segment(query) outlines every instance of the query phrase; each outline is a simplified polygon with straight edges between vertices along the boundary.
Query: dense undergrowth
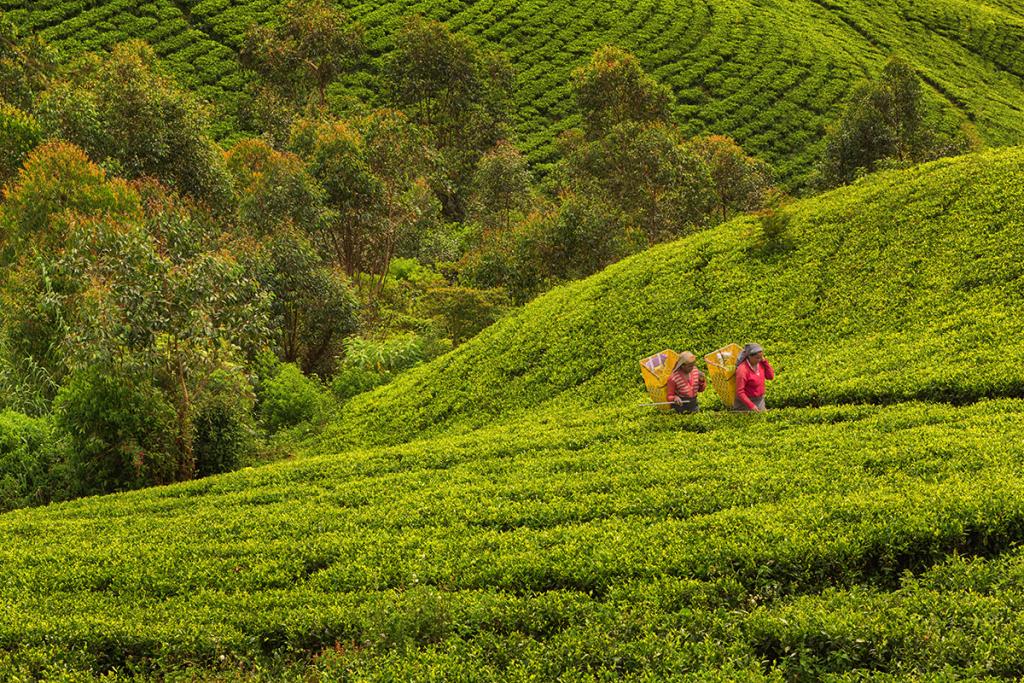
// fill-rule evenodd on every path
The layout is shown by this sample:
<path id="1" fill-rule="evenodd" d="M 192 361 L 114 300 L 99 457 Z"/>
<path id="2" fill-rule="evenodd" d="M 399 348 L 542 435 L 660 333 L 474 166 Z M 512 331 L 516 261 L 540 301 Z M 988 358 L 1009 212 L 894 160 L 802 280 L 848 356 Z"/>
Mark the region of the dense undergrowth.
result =
<path id="1" fill-rule="evenodd" d="M 637 359 L 666 347 L 690 349 L 702 355 L 731 342 L 760 341 L 782 377 L 769 389 L 770 405 L 803 406 L 837 403 L 890 403 L 914 399 L 960 404 L 987 397 L 1024 396 L 1024 348 L 1016 341 L 1022 329 L 1024 302 L 1015 294 L 1024 284 L 1024 265 L 1012 254 L 1024 236 L 1023 151 L 1015 149 L 945 160 L 906 171 L 877 175 L 844 189 L 798 203 L 769 216 L 743 218 L 628 259 L 591 278 L 557 288 L 488 329 L 456 351 L 402 377 L 382 390 L 353 399 L 325 438 L 331 449 L 348 442 L 399 442 L 424 434 L 477 426 L 533 410 L 546 402 L 584 408 L 616 401 L 626 404 L 644 399 L 638 381 Z"/>
<path id="2" fill-rule="evenodd" d="M 616 43 L 636 53 L 659 81 L 670 84 L 678 99 L 677 113 L 688 135 L 706 132 L 730 134 L 748 151 L 771 163 L 788 186 L 804 185 L 822 150 L 822 130 L 839 117 L 842 104 L 858 80 L 878 73 L 890 52 L 905 52 L 929 85 L 929 97 L 955 112 L 944 125 L 954 129 L 964 121 L 972 122 L 990 144 L 1014 144 L 1024 128 L 1020 114 L 1024 57 L 1020 47 L 1024 18 L 1016 4 L 951 0 L 902 0 L 898 2 L 791 0 L 784 2 L 665 0 L 654 2 L 483 2 L 394 0 L 385 4 L 350 0 L 339 3 L 366 26 L 373 56 L 365 69 L 334 95 L 342 103 L 349 94 L 373 102 L 372 75 L 391 48 L 390 37 L 403 16 L 419 13 L 447 22 L 454 30 L 485 39 L 507 51 L 519 74 L 516 90 L 517 130 L 532 163 L 542 166 L 556 159 L 556 134 L 578 124 L 570 100 L 570 72 L 601 44 Z M 217 135 L 228 138 L 240 128 L 246 78 L 236 56 L 248 24 L 269 19 L 278 3 L 273 0 L 43 0 L 0 0 L 0 8 L 21 24 L 71 53 L 105 48 L 129 38 L 141 38 L 153 44 L 186 86 L 221 106 Z"/>
<path id="3" fill-rule="evenodd" d="M 878 176 L 763 218 L 744 218 L 635 257 L 587 280 L 552 291 L 442 358 L 346 405 L 338 423 L 306 447 L 311 456 L 177 485 L 6 513 L 0 523 L 0 673 L 13 680 L 161 679 L 166 680 L 877 680 L 1024 676 L 1019 608 L 1024 604 L 1024 418 L 1021 304 L 1024 151 L 1007 149 Z M 704 413 L 686 418 L 638 408 L 637 357 L 668 345 L 704 351 L 730 340 L 764 342 L 778 370 L 767 415 L 732 415 L 708 397 Z"/>

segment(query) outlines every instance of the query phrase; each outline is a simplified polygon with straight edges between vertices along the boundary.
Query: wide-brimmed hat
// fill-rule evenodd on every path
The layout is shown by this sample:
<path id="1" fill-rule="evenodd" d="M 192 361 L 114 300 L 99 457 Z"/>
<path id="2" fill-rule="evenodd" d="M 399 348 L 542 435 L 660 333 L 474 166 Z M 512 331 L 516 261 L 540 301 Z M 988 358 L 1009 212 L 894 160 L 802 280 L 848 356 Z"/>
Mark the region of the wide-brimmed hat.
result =
<path id="1" fill-rule="evenodd" d="M 683 351 L 685 352 L 680 353 L 674 367 L 678 368 L 686 364 L 692 364 L 696 363 L 697 358 L 694 354 L 688 351 Z"/>

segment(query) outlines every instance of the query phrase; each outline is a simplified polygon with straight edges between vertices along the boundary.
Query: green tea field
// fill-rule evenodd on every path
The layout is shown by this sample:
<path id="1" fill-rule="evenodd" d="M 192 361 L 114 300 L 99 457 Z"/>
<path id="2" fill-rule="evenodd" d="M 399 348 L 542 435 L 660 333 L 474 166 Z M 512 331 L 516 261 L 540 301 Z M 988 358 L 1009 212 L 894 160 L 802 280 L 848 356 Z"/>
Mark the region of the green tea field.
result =
<path id="1" fill-rule="evenodd" d="M 763 218 L 745 217 L 628 259 L 593 277 L 554 289 L 454 351 L 350 402 L 300 458 L 187 483 L 6 513 L 0 521 L 0 674 L 6 680 L 493 680 L 793 680 L 958 680 L 1024 676 L 1024 553 L 1024 357 L 1021 346 L 1024 274 L 1024 149 L 1006 149 L 878 175 Z M 769 386 L 767 415 L 733 415 L 709 395 L 697 416 L 664 415 L 644 407 L 636 359 L 667 346 L 706 352 L 727 341 L 761 341 L 780 374 Z"/>
<path id="2" fill-rule="evenodd" d="M 891 53 L 904 53 L 928 85 L 928 98 L 943 108 L 947 129 L 970 121 L 990 145 L 1018 144 L 1024 133 L 1024 16 L 1017 2 L 962 0 L 769 0 L 673 0 L 638 2 L 615 0 L 572 4 L 563 0 L 520 2 L 391 1 L 380 4 L 347 0 L 340 4 L 367 27 L 371 58 L 366 70 L 350 79 L 349 90 L 374 103 L 373 74 L 390 49 L 390 36 L 404 15 L 421 14 L 444 21 L 454 30 L 479 38 L 507 52 L 518 73 L 515 106 L 520 143 L 538 168 L 554 160 L 556 134 L 579 124 L 570 97 L 570 74 L 601 44 L 616 43 L 638 55 L 646 69 L 676 92 L 678 118 L 687 134 L 707 132 L 731 135 L 747 150 L 772 163 L 780 179 L 789 187 L 801 187 L 821 153 L 824 128 L 837 119 L 846 97 L 858 80 L 877 74 Z M 267 20 L 278 3 L 273 0 L 0 0 L 0 8 L 25 29 L 37 32 L 69 54 L 106 47 L 132 37 L 151 42 L 182 82 L 220 107 L 216 130 L 224 138 L 236 131 L 239 98 L 246 81 L 236 58 L 242 35 L 251 22 Z"/>

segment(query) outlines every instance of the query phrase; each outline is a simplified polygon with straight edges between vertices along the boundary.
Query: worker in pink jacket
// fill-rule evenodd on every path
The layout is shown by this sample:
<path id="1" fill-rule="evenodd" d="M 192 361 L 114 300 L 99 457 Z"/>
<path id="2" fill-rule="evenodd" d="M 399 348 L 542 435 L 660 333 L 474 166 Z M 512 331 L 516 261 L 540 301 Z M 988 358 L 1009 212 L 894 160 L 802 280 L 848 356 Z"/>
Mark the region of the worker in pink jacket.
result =
<path id="1" fill-rule="evenodd" d="M 696 368 L 696 357 L 692 352 L 684 351 L 679 356 L 672 373 L 667 382 L 667 399 L 676 413 L 698 413 L 698 394 L 706 390 L 706 382 L 704 374 Z"/>
<path id="2" fill-rule="evenodd" d="M 734 404 L 734 410 L 753 412 L 762 412 L 766 411 L 765 402 L 765 380 L 773 380 L 775 376 L 774 369 L 765 358 L 763 348 L 758 344 L 747 344 L 738 356 L 735 376 L 736 380 L 736 392 Z"/>

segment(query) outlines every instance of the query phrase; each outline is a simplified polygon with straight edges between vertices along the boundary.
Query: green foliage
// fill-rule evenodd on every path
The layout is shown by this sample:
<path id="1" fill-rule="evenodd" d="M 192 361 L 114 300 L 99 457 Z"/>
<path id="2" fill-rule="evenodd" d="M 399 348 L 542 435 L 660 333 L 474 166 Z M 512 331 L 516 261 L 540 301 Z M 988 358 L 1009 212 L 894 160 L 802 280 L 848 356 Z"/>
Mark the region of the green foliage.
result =
<path id="1" fill-rule="evenodd" d="M 50 378 L 48 370 L 30 357 L 18 356 L 11 346 L 6 326 L 0 324 L 0 409 L 12 410 L 36 416 L 45 414 L 49 409 L 49 399 L 55 395 L 57 387 Z M 4 320 L 0 315 L 0 323 Z"/>
<path id="2" fill-rule="evenodd" d="M 258 268 L 261 285 L 274 296 L 270 304 L 271 327 L 275 332 L 275 349 L 282 361 L 300 364 L 304 371 L 327 376 L 333 368 L 335 359 L 341 351 L 342 338 L 356 331 L 358 324 L 358 302 L 346 278 L 337 270 L 326 265 L 308 238 L 295 229 L 280 228 L 263 242 Z"/>
<path id="3" fill-rule="evenodd" d="M 135 41 L 117 45 L 106 57 L 91 56 L 83 59 L 70 70 L 67 80 L 57 81 L 41 97 L 35 108 L 41 121 L 51 134 L 81 146 L 95 160 L 111 164 L 120 174 L 130 178 L 153 176 L 183 193 L 206 202 L 217 210 L 228 210 L 231 199 L 231 185 L 220 150 L 207 135 L 207 116 L 195 95 L 184 90 L 160 71 L 155 51 L 143 42 Z"/>
<path id="4" fill-rule="evenodd" d="M 717 206 L 723 221 L 736 213 L 761 209 L 771 196 L 771 169 L 763 162 L 748 156 L 733 140 L 724 136 L 696 137 L 691 143 L 692 148 L 708 169 Z"/>
<path id="5" fill-rule="evenodd" d="M 622 227 L 616 232 L 622 233 L 628 228 L 638 228 L 651 244 L 694 231 L 705 223 L 710 209 L 713 192 L 709 170 L 681 136 L 677 129 L 666 125 L 629 122 L 613 126 L 605 135 L 591 141 L 569 137 L 564 140 L 566 155 L 563 169 L 566 185 L 573 191 L 588 198 L 592 197 L 621 212 Z"/>
<path id="6" fill-rule="evenodd" d="M 317 95 L 319 106 L 325 106 L 327 88 L 338 77 L 352 68 L 364 49 L 361 25 L 350 23 L 347 15 L 325 0 L 289 0 L 278 7 L 272 24 L 253 24 L 246 33 L 240 53 L 241 63 L 257 72 L 269 84 L 301 106 L 311 90 Z"/>
<path id="7" fill-rule="evenodd" d="M 426 132 L 414 124 L 401 112 L 384 110 L 372 113 L 359 122 L 365 143 L 366 161 L 380 188 L 378 205 L 374 207 L 376 217 L 372 238 L 367 246 L 366 271 L 380 274 L 375 291 L 379 294 L 399 245 L 413 240 L 412 235 L 425 233 L 440 221 L 440 207 L 429 185 L 429 177 L 434 171 L 433 152 L 428 144 Z"/>
<path id="8" fill-rule="evenodd" d="M 331 212 L 323 222 L 324 240 L 332 251 L 335 262 L 343 268 L 349 277 L 362 270 L 373 225 L 372 212 L 382 191 L 380 180 L 373 173 L 368 162 L 363 136 L 350 124 L 339 121 L 302 121 L 294 129 L 292 144 L 307 161 L 309 172 L 324 188 L 327 204 Z"/>
<path id="9" fill-rule="evenodd" d="M 10 19 L 0 11 L 0 107 L 5 103 L 19 109 L 26 110 L 30 109 L 35 95 L 44 89 L 55 68 L 57 55 L 40 37 L 32 35 L 24 35 Z M 6 151 L 0 146 L 0 156 Z"/>
<path id="10" fill-rule="evenodd" d="M 422 298 L 422 307 L 427 316 L 440 318 L 446 338 L 450 338 L 455 345 L 460 344 L 466 341 L 497 320 L 508 308 L 507 294 L 501 289 L 482 290 L 464 287 L 449 286 L 427 289 Z"/>
<path id="11" fill-rule="evenodd" d="M 261 139 L 251 138 L 237 142 L 226 155 L 226 165 L 232 176 L 238 197 L 238 219 L 245 228 L 260 236 L 270 233 L 282 223 L 289 221 L 311 236 L 318 230 L 322 212 L 323 191 L 307 171 L 301 158 L 294 154 L 278 151 Z"/>
<path id="12" fill-rule="evenodd" d="M 174 435 L 178 433 L 174 408 L 161 392 L 144 377 L 124 375 L 109 367 L 97 366 L 79 371 L 61 388 L 54 405 L 57 429 L 69 440 L 69 463 L 73 471 L 77 494 L 91 494 L 125 490 L 174 481 L 178 474 L 180 448 L 175 444 Z"/>
<path id="13" fill-rule="evenodd" d="M 875 170 L 884 159 L 900 162 L 918 161 L 965 152 L 969 141 L 965 139 L 955 142 L 937 140 L 935 135 L 929 131 L 922 84 L 912 65 L 896 56 L 889 61 L 878 80 L 861 86 L 854 91 L 843 117 L 829 133 L 821 170 L 823 181 L 831 187 L 851 181 L 859 174 Z"/>
<path id="14" fill-rule="evenodd" d="M 258 396 L 262 423 L 269 433 L 273 433 L 312 419 L 319 413 L 323 400 L 322 388 L 315 380 L 305 376 L 298 367 L 290 363 L 282 363 L 276 369 L 273 374 L 263 379 Z"/>
<path id="15" fill-rule="evenodd" d="M 32 116 L 9 104 L 0 99 L 0 188 L 20 170 L 23 161 L 29 152 L 42 142 L 43 134 L 42 128 Z"/>
<path id="16" fill-rule="evenodd" d="M 12 411 L 0 411 L 0 512 L 5 512 L 12 509 L 59 500 L 68 495 L 68 483 L 59 477 L 63 455 L 48 418 L 34 418 Z"/>
<path id="17" fill-rule="evenodd" d="M 626 219 L 618 208 L 597 197 L 572 194 L 562 197 L 558 209 L 533 214 L 509 231 L 485 232 L 476 248 L 468 252 L 460 264 L 462 278 L 479 288 L 505 288 L 516 302 L 523 303 L 561 281 L 585 277 L 644 247 L 647 239 L 637 230 L 629 226 Z"/>
<path id="18" fill-rule="evenodd" d="M 467 219 L 491 229 L 510 229 L 514 218 L 519 216 L 529 207 L 531 178 L 525 157 L 509 142 L 503 140 L 481 157 L 474 175 Z"/>
<path id="19" fill-rule="evenodd" d="M 194 421 L 194 448 L 197 476 L 206 476 L 237 469 L 242 462 L 253 453 L 255 442 L 255 427 L 254 418 L 255 396 L 247 378 L 239 367 L 217 371 L 211 379 L 210 387 L 197 406 Z"/>
<path id="20" fill-rule="evenodd" d="M 673 96 L 671 90 L 646 74 L 635 56 L 616 46 L 603 46 L 594 52 L 589 63 L 573 72 L 572 79 L 572 89 L 577 107 L 582 116 L 587 139 L 592 140 L 606 136 L 617 126 L 627 123 L 669 122 Z"/>
<path id="21" fill-rule="evenodd" d="M 360 366 L 344 364 L 340 367 L 332 378 L 330 386 L 333 393 L 338 400 L 343 402 L 357 395 L 375 388 L 390 381 L 392 377 L 390 373 L 369 369 Z"/>
<path id="22" fill-rule="evenodd" d="M 408 18 L 394 36 L 394 49 L 385 62 L 384 79 L 390 102 L 410 113 L 414 122 L 430 130 L 441 158 L 442 180 L 434 183 L 449 219 L 463 218 L 467 199 L 466 192 L 478 161 L 484 152 L 509 135 L 508 123 L 511 117 L 511 96 L 514 80 L 512 68 L 505 55 L 451 31 L 445 24 L 420 17 Z"/>
<path id="23" fill-rule="evenodd" d="M 230 240 L 204 208 L 174 195 L 155 183 L 138 183 L 130 189 L 119 181 L 110 181 L 76 148 L 58 142 L 35 151 L 8 196 L 4 215 L 20 238 L 2 293 L 6 364 L 12 369 L 0 372 L 3 384 L 17 389 L 16 404 L 37 411 L 71 378 L 86 373 L 73 394 L 78 402 L 63 425 L 68 432 L 75 419 L 92 420 L 78 425 L 84 433 L 100 432 L 98 452 L 88 452 L 77 466 L 83 476 L 82 494 L 190 478 L 196 474 L 195 417 L 204 420 L 199 446 L 213 452 L 242 446 L 216 443 L 236 438 L 211 432 L 244 428 L 241 408 L 228 416 L 225 405 L 214 406 L 216 377 L 269 343 L 270 296 L 248 264 L 235 256 Z M 142 382 L 173 408 L 172 452 L 157 449 L 154 461 L 137 460 L 112 434 L 117 428 L 104 423 L 90 391 L 112 402 L 128 396 L 120 387 L 97 384 L 89 373 L 100 373 L 99 367 L 121 379 Z M 130 420 L 131 402 L 113 420 Z M 228 456 L 206 455 L 219 462 Z M 89 462 L 102 462 L 96 472 Z"/>
<path id="24" fill-rule="evenodd" d="M 117 215 L 138 216 L 141 212 L 138 195 L 121 180 L 108 179 L 104 171 L 94 164 L 80 148 L 64 142 L 49 142 L 33 150 L 25 161 L 24 167 L 6 191 L 0 219 L 3 232 L 0 236 L 9 244 L 17 245 L 20 241 L 34 237 L 45 247 L 58 245 L 63 235 L 55 234 L 52 225 L 58 213 L 67 211 L 83 216 Z"/>
<path id="25" fill-rule="evenodd" d="M 427 341 L 418 335 L 410 333 L 382 340 L 377 340 L 358 337 L 351 337 L 345 341 L 345 365 L 383 373 L 399 372 L 419 364 L 428 358 L 432 349 Z"/>

